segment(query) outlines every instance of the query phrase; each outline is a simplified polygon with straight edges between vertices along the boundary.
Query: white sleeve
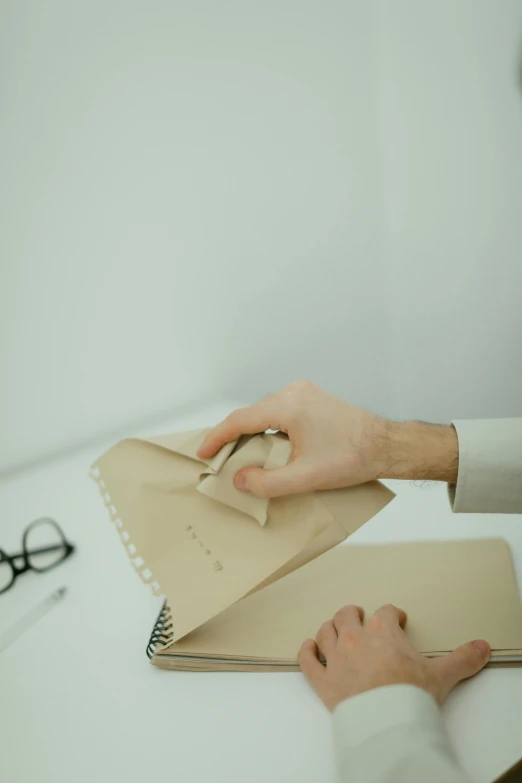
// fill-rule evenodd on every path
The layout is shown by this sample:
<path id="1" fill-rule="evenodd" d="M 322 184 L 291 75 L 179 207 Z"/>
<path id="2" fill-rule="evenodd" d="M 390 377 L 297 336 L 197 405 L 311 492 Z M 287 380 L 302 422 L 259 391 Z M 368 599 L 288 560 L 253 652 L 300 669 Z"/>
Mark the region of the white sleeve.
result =
<path id="1" fill-rule="evenodd" d="M 459 767 L 447 737 L 439 710 L 433 698 L 426 692 L 412 685 L 389 685 L 353 697 L 338 705 L 333 716 L 335 748 L 340 782 L 345 783 L 440 783 L 470 783 L 469 778 Z"/>
<path id="2" fill-rule="evenodd" d="M 453 422 L 458 437 L 459 449 L 459 464 L 457 484 L 448 486 L 454 512 L 513 513 L 522 513 L 522 418 L 504 419 L 459 421 Z"/>

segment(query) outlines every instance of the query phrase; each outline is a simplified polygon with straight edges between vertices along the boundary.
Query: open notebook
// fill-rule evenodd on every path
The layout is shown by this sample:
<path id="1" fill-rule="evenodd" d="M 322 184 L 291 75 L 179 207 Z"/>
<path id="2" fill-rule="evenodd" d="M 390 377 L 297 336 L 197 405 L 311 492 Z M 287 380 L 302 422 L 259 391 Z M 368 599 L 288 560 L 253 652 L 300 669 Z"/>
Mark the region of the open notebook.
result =
<path id="1" fill-rule="evenodd" d="M 485 638 L 492 647 L 491 664 L 522 662 L 522 610 L 510 549 L 503 539 L 472 539 L 474 540 L 340 546 L 239 601 L 178 641 L 174 641 L 171 615 L 168 606 L 164 608 L 153 631 L 148 650 L 152 663 L 163 668 L 198 671 L 297 671 L 297 652 L 304 638 L 315 636 L 321 624 L 344 605 L 351 603 L 363 606 L 368 617 L 382 604 L 394 603 L 408 612 L 406 632 L 417 649 L 427 656 L 443 655 L 469 640 Z"/>
<path id="2" fill-rule="evenodd" d="M 262 434 L 229 443 L 211 460 L 201 460 L 197 453 L 208 429 L 152 437 L 146 440 L 128 439 L 120 442 L 98 458 L 91 472 L 131 561 L 142 579 L 158 594 L 163 593 L 171 600 L 175 639 L 180 639 L 249 594 L 293 571 L 340 543 L 388 504 L 394 497 L 392 492 L 377 481 L 355 487 L 282 497 L 270 500 L 243 493 L 235 488 L 233 481 L 236 471 L 250 464 L 276 470 L 291 458 L 291 445 L 286 435 Z"/>

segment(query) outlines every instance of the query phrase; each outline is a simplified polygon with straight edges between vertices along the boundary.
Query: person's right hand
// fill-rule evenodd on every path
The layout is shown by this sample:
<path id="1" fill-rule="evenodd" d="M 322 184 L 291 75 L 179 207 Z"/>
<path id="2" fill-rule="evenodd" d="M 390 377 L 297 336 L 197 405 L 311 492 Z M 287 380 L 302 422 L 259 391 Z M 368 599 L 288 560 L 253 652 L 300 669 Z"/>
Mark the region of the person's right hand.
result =
<path id="1" fill-rule="evenodd" d="M 360 484 L 379 478 L 421 479 L 456 482 L 458 469 L 458 441 L 454 427 L 424 424 L 420 422 L 394 423 L 334 397 L 308 381 L 298 381 L 250 406 L 235 411 L 209 433 L 199 451 L 199 457 L 210 458 L 224 445 L 242 435 L 260 433 L 268 429 L 279 430 L 288 434 L 293 450 L 290 462 L 282 468 L 268 471 L 257 467 L 246 468 L 236 474 L 235 483 L 238 489 L 263 497 L 273 497 L 309 491 L 338 488 Z"/>
<path id="2" fill-rule="evenodd" d="M 222 446 L 244 434 L 260 433 L 268 429 L 283 431 L 288 434 L 293 450 L 291 461 L 285 467 L 270 471 L 252 467 L 239 472 L 234 480 L 238 488 L 266 498 L 307 491 L 336 488 L 363 483 L 383 475 L 386 455 L 384 445 L 388 424 L 384 419 L 332 396 L 308 381 L 298 381 L 250 406 L 235 411 L 209 433 L 199 451 L 199 456 L 206 458 L 213 456 Z"/>

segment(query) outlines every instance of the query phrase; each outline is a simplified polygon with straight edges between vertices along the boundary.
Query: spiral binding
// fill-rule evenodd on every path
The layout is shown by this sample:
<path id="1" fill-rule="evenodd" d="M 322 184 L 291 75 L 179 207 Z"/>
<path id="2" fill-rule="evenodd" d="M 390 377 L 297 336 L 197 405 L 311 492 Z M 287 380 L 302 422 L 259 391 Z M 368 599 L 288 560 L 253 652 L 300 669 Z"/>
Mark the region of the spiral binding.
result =
<path id="1" fill-rule="evenodd" d="M 171 641 L 173 637 L 172 628 L 173 628 L 170 610 L 165 599 L 153 628 L 146 650 L 147 657 L 150 659 L 152 658 L 158 645 L 163 645 Z"/>

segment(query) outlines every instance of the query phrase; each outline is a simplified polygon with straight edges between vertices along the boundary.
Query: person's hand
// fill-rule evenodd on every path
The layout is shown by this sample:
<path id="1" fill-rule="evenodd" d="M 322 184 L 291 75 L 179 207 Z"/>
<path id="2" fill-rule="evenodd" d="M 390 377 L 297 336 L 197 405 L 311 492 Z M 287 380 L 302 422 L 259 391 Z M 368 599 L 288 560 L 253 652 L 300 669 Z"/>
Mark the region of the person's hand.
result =
<path id="1" fill-rule="evenodd" d="M 458 460 L 458 446 L 456 434 L 452 427 L 427 425 L 414 422 L 395 424 L 367 411 L 336 398 L 307 381 L 299 381 L 251 406 L 235 411 L 209 433 L 199 451 L 199 457 L 210 458 L 224 445 L 244 434 L 255 434 L 270 429 L 287 433 L 293 448 L 291 460 L 285 467 L 270 472 L 259 468 L 246 468 L 235 475 L 236 488 L 264 497 L 272 497 L 301 492 L 344 487 L 364 483 L 377 478 L 413 478 L 455 480 Z"/>
<path id="2" fill-rule="evenodd" d="M 271 497 L 319 489 L 334 488 L 366 482 L 377 477 L 382 467 L 382 441 L 385 436 L 386 424 L 385 420 L 334 397 L 307 381 L 298 381 L 253 405 L 235 411 L 209 433 L 198 454 L 203 457 L 211 457 L 225 444 L 244 434 L 254 434 L 270 429 L 287 433 L 293 447 L 292 459 L 288 465 L 277 470 L 267 471 L 257 468 L 248 468 L 238 473 L 234 482 L 238 488 L 260 496 Z"/>
<path id="3" fill-rule="evenodd" d="M 382 686 L 394 684 L 409 684 L 420 687 L 432 695 L 440 706 L 458 682 L 474 675 L 487 664 L 490 653 L 489 644 L 483 640 L 470 642 L 444 656 L 430 659 L 418 653 L 412 646 L 403 630 L 407 619 L 404 611 L 391 605 L 381 607 L 363 627 L 363 610 L 355 606 L 347 606 L 337 612 L 333 619 L 322 624 L 315 640 L 305 640 L 299 652 L 299 663 L 302 671 L 327 708 L 333 711 L 338 704 L 353 696 Z M 326 661 L 326 666 L 318 658 L 321 652 Z"/>

